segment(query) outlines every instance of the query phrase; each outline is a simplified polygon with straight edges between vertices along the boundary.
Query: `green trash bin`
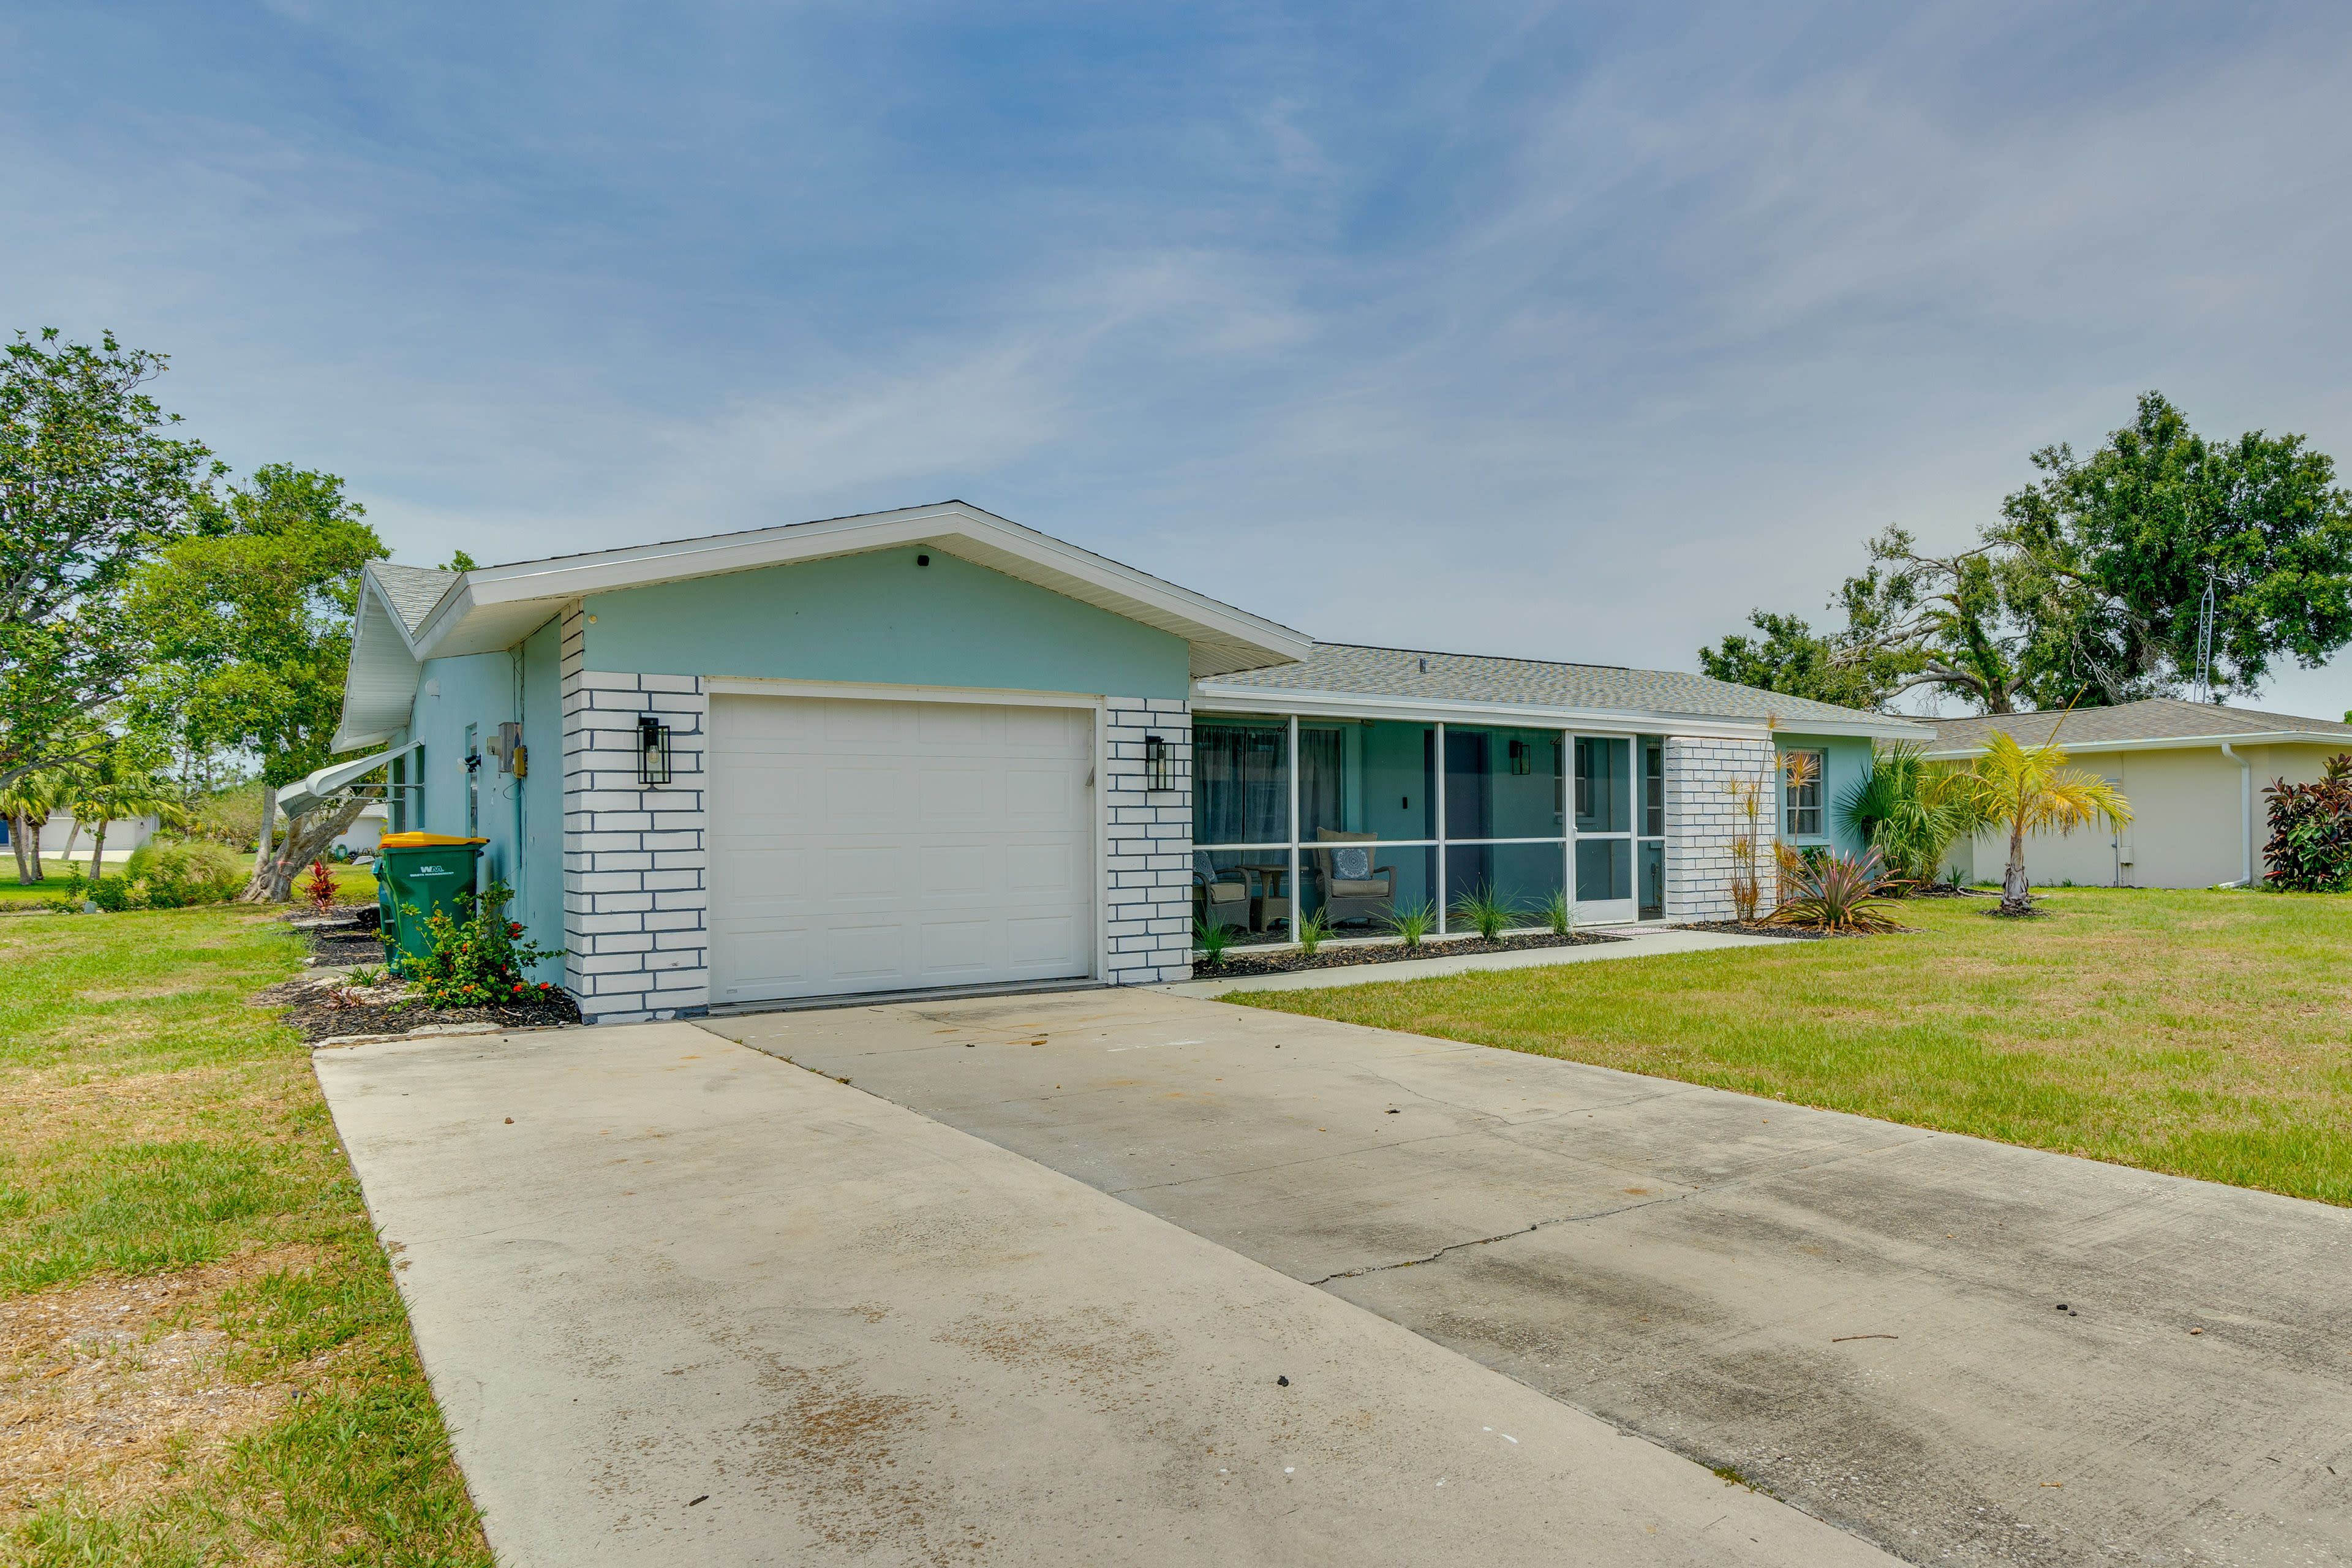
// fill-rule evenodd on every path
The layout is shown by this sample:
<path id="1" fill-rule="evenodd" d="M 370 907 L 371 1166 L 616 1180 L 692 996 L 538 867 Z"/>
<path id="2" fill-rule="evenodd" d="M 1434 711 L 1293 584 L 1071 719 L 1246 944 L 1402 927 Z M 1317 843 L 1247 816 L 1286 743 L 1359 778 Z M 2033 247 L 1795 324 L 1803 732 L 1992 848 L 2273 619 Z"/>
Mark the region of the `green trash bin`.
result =
<path id="1" fill-rule="evenodd" d="M 431 944 L 425 921 L 437 910 L 457 917 L 456 896 L 474 891 L 478 858 L 488 839 L 416 833 L 384 836 L 379 846 L 376 868 L 381 932 L 390 967 L 395 974 L 405 973 L 404 959 L 429 957 Z"/>

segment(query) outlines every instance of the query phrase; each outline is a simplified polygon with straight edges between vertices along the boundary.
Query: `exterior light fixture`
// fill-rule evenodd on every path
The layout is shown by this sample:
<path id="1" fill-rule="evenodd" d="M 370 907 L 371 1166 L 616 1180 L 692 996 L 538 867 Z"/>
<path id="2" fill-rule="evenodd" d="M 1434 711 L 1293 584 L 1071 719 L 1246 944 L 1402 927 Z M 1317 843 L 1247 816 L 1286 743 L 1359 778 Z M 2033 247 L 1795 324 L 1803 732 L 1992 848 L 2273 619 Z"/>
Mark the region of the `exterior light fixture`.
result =
<path id="1" fill-rule="evenodd" d="M 648 715 L 638 720 L 639 757 L 638 776 L 641 784 L 655 786 L 668 784 L 671 781 L 671 729 Z"/>
<path id="2" fill-rule="evenodd" d="M 1170 791 L 1175 788 L 1172 754 L 1165 739 L 1160 734 L 1152 733 L 1146 736 L 1144 743 L 1144 769 L 1147 791 Z"/>
<path id="3" fill-rule="evenodd" d="M 1530 774 L 1532 771 L 1532 746 L 1528 741 L 1516 739 L 1509 742 L 1508 751 L 1511 773 L 1520 775 Z"/>

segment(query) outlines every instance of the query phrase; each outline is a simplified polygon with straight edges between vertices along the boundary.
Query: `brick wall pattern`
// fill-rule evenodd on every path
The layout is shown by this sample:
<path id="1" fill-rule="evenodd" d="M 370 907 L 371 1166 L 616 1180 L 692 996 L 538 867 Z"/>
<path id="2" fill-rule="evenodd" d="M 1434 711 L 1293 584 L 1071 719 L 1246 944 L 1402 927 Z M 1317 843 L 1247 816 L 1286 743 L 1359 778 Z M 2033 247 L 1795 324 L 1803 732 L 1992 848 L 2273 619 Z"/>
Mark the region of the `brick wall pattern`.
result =
<path id="1" fill-rule="evenodd" d="M 1760 819 L 1759 877 L 1763 889 L 1759 910 L 1769 910 L 1773 901 L 1772 848 L 1780 804 L 1770 742 L 1766 740 L 1717 739 L 1668 736 L 1665 744 L 1667 806 L 1667 914 L 1671 920 L 1727 920 L 1735 914 L 1729 889 L 1734 865 L 1732 846 L 1747 830 L 1746 819 L 1728 786 L 1760 779 L 1766 780 L 1766 797 Z"/>
<path id="2" fill-rule="evenodd" d="M 1100 792 L 1107 826 L 1107 858 L 1103 875 L 1109 949 L 1105 977 L 1112 984 L 1139 984 L 1189 979 L 1192 973 L 1192 735 L 1189 705 L 1181 700 L 1112 698 L 1105 705 Z M 1157 732 L 1171 747 L 1173 790 L 1149 791 L 1145 775 L 1146 739 Z"/>
<path id="3" fill-rule="evenodd" d="M 709 1002 L 706 746 L 709 705 L 700 679 L 692 677 L 597 672 L 583 668 L 582 608 L 574 604 L 563 615 L 561 675 L 564 728 L 564 822 L 563 848 L 565 984 L 589 1023 L 635 1022 L 698 1014 Z M 646 786 L 638 781 L 639 721 L 647 714 L 671 728 L 671 779 L 667 785 Z"/>

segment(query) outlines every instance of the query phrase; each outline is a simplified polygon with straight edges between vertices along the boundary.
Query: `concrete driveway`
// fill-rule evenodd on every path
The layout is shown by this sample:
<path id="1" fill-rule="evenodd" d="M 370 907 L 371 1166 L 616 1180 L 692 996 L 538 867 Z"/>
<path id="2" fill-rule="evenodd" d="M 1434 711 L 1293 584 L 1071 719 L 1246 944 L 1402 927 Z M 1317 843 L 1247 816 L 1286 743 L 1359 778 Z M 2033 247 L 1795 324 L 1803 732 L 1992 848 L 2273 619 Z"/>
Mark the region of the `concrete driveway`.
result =
<path id="1" fill-rule="evenodd" d="M 322 1049 L 313 1060 L 395 1267 L 423 1358 L 499 1558 L 508 1564 L 1291 1564 L 1885 1565 L 1879 1551 L 1347 1303 L 982 1140 L 683 1024 Z"/>
<path id="2" fill-rule="evenodd" d="M 1706 1464 L 1723 1467 L 1916 1563 L 2342 1563 L 2352 1558 L 2352 1212 L 1513 1053 L 1150 993 L 1103 992 L 755 1016 L 703 1025 L 1015 1152 Z"/>

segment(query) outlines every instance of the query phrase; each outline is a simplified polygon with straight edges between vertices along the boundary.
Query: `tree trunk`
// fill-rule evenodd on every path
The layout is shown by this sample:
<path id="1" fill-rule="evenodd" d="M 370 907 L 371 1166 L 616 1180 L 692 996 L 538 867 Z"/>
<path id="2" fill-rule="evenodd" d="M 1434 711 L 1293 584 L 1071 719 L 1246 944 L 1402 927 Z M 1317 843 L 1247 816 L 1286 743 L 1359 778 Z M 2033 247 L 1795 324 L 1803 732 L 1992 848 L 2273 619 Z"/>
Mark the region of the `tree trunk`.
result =
<path id="1" fill-rule="evenodd" d="M 93 832 L 93 850 L 89 879 L 93 882 L 99 880 L 102 873 L 102 853 L 110 819 L 101 817 Z"/>
<path id="2" fill-rule="evenodd" d="M 2022 821 L 2012 825 L 2007 866 L 2004 872 L 2001 910 L 2006 913 L 2021 914 L 2030 910 L 2032 903 L 2024 858 Z"/>
<path id="3" fill-rule="evenodd" d="M 37 857 L 28 863 L 27 852 L 30 837 L 29 814 L 19 811 L 11 813 L 9 818 L 9 833 L 16 861 L 20 886 L 34 886 L 40 880 L 38 862 Z"/>
<path id="4" fill-rule="evenodd" d="M 334 838 L 349 829 L 368 803 L 364 797 L 353 796 L 334 809 L 317 808 L 289 821 L 285 846 L 262 876 L 257 876 L 240 897 L 240 902 L 283 902 L 290 899 L 293 882 L 300 869 L 322 854 Z"/>
<path id="5" fill-rule="evenodd" d="M 78 815 L 73 819 L 73 829 L 69 832 L 68 841 L 61 853 L 61 858 L 70 864 L 73 855 L 76 843 L 82 829 L 81 820 Z"/>
<path id="6" fill-rule="evenodd" d="M 257 882 L 266 873 L 270 864 L 277 810 L 277 791 L 275 786 L 265 784 L 262 794 L 260 824 L 250 879 Z"/>

